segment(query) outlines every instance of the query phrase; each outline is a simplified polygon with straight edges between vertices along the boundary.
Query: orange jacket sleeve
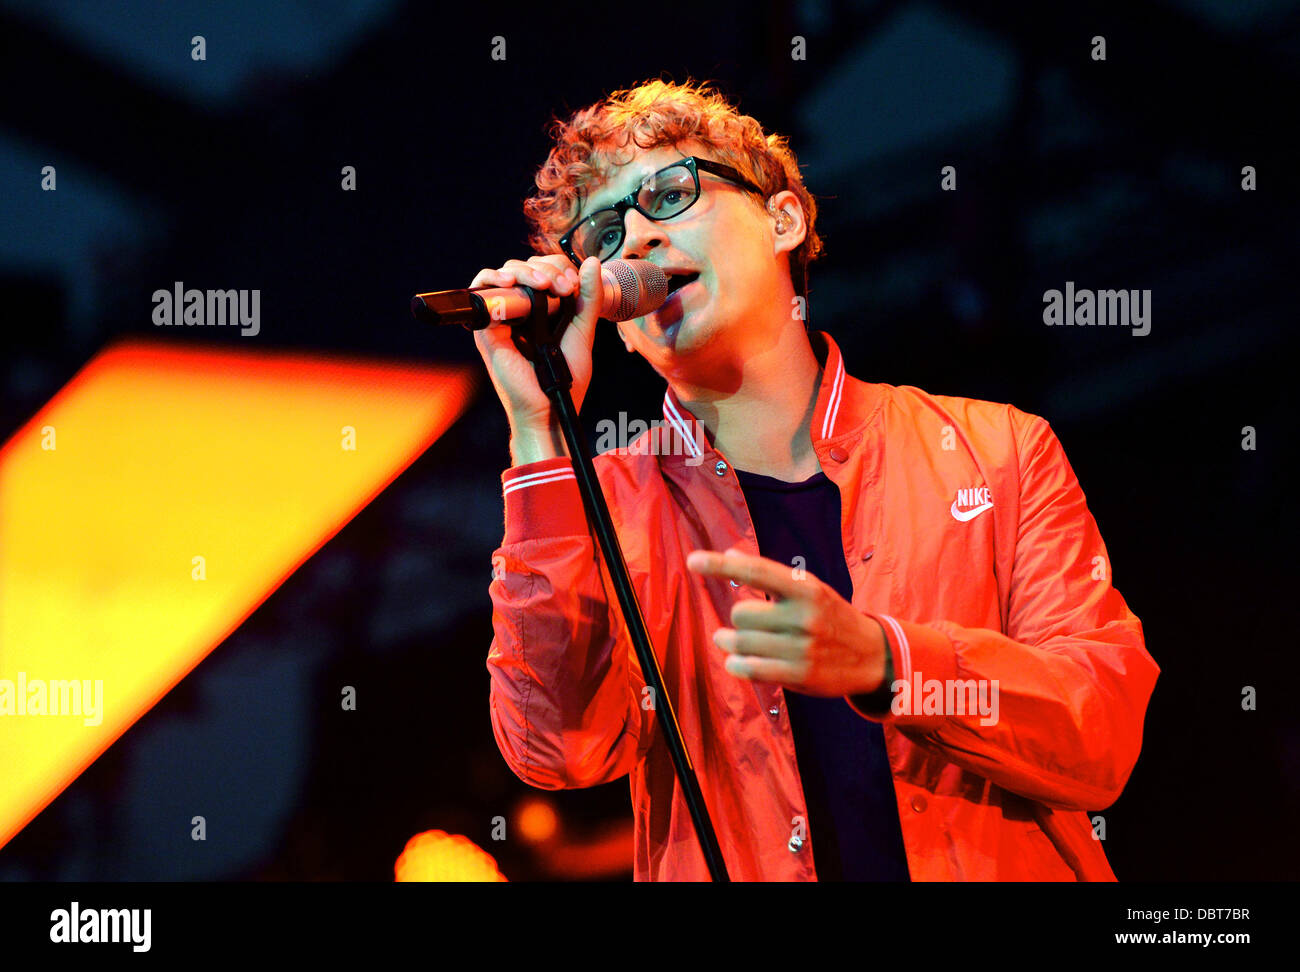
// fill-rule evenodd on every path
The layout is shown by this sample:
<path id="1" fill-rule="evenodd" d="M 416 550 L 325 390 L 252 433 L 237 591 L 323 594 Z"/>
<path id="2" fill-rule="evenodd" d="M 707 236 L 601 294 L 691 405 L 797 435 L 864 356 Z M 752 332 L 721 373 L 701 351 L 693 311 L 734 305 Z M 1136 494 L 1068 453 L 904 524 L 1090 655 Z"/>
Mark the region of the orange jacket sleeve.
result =
<path id="1" fill-rule="evenodd" d="M 542 789 L 580 788 L 612 781 L 628 773 L 650 745 L 653 711 L 641 705 L 644 679 L 616 607 L 612 616 L 606 580 L 585 515 L 571 460 L 557 457 L 510 468 L 502 474 L 505 508 L 505 536 L 493 557 L 493 579 L 489 587 L 495 635 L 488 656 L 491 722 L 498 748 L 514 773 L 524 782 Z"/>
<path id="2" fill-rule="evenodd" d="M 857 711 L 869 720 L 891 723 L 911 739 L 1010 791 L 1055 808 L 1100 811 L 1114 802 L 1127 782 L 1140 752 L 1145 710 L 1160 669 L 1145 648 L 1142 626 L 1113 585 L 1108 554 L 1076 477 L 1055 434 L 1043 418 L 1031 416 L 1020 434 L 1018 521 L 1005 633 L 938 620 L 922 624 L 873 613 L 887 633 L 896 679 L 914 686 L 914 672 L 924 680 L 984 680 L 990 691 L 996 681 L 997 720 L 978 714 L 926 713 L 919 697 L 907 704 L 895 693 L 889 712 Z"/>

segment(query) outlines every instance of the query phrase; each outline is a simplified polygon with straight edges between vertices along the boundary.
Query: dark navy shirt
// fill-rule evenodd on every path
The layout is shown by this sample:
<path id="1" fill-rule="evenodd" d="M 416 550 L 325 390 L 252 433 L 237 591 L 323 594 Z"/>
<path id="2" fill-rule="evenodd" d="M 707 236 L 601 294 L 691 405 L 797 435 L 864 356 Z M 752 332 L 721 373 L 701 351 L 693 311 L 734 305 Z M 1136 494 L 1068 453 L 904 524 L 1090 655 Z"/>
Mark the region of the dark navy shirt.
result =
<path id="1" fill-rule="evenodd" d="M 910 881 L 882 727 L 854 712 L 844 697 L 822 698 L 784 690 L 805 797 L 816 871 L 821 881 Z M 843 552 L 839 488 L 821 471 L 802 483 L 791 483 L 736 469 L 736 473 L 749 509 L 762 557 L 803 569 L 834 588 L 846 600 L 851 600 L 852 584 Z"/>

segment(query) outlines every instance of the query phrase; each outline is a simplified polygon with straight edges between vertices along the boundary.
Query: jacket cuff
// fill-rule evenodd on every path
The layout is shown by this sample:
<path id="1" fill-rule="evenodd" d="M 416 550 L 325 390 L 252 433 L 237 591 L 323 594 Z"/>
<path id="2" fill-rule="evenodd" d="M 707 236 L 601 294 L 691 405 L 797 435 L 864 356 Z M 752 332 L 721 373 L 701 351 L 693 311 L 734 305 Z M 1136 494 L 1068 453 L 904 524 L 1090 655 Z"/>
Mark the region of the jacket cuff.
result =
<path id="1" fill-rule="evenodd" d="M 874 692 L 857 694 L 848 696 L 849 704 L 858 712 L 869 712 L 882 718 L 888 713 L 893 695 L 893 684 L 896 678 L 896 672 L 894 664 L 894 653 L 891 647 L 888 636 L 884 634 L 885 626 L 883 622 L 877 621 L 884 637 L 885 666 L 882 681 Z"/>
<path id="2" fill-rule="evenodd" d="M 572 462 L 569 457 L 555 457 L 511 467 L 501 474 L 505 516 L 505 529 L 503 545 L 542 538 L 589 535 L 590 531 Z"/>
<path id="3" fill-rule="evenodd" d="M 901 620 L 885 614 L 865 612 L 867 616 L 879 622 L 885 633 L 892 673 L 886 672 L 890 701 L 883 707 L 872 704 L 879 696 L 847 696 L 850 706 L 865 718 L 879 722 L 890 722 L 899 726 L 923 726 L 944 720 L 942 715 L 922 715 L 918 697 L 906 689 L 901 696 L 893 690 L 900 681 L 908 686 L 933 680 L 946 684 L 958 676 L 955 646 L 947 635 L 929 626 Z"/>

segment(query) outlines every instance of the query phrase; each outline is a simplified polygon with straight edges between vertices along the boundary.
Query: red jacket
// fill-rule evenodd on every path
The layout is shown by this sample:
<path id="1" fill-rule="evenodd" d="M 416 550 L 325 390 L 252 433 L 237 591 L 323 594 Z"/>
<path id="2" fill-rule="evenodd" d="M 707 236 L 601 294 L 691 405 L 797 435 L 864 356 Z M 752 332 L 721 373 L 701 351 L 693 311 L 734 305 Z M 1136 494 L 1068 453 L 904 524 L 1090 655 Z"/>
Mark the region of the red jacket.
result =
<path id="1" fill-rule="evenodd" d="M 916 387 L 866 383 L 847 375 L 836 343 L 823 331 L 812 342 L 824 369 L 810 432 L 823 471 L 841 490 L 844 549 L 856 608 L 883 624 L 897 680 L 913 685 L 981 679 L 987 693 L 996 679 L 997 720 L 950 706 L 858 714 L 883 724 L 909 869 L 914 880 L 1115 880 L 1087 812 L 1103 810 L 1118 798 L 1139 756 L 1145 708 L 1160 670 L 1145 648 L 1141 624 L 1112 584 L 1108 553 L 1063 449 L 1045 420 L 1004 404 L 927 394 Z M 505 532 L 490 587 L 495 635 L 488 658 L 491 722 L 500 753 L 520 780 L 543 789 L 592 786 L 629 774 L 635 821 L 635 880 L 708 880 L 709 875 L 609 580 L 587 524 L 570 459 L 556 457 L 504 471 Z M 732 880 L 816 880 L 805 802 L 782 687 L 728 675 L 711 633 L 728 625 L 732 603 L 764 593 L 687 571 L 685 557 L 694 549 L 759 551 L 741 488 L 728 462 L 669 387 L 662 433 L 646 432 L 623 451 L 599 454 L 594 462 Z"/>

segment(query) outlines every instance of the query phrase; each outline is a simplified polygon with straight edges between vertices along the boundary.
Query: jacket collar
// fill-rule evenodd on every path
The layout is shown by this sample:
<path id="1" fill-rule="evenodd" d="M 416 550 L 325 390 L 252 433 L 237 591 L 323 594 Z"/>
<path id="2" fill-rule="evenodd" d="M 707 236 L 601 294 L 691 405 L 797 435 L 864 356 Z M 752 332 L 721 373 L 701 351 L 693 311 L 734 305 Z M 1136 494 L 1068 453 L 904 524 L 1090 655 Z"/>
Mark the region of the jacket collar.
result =
<path id="1" fill-rule="evenodd" d="M 859 440 L 864 426 L 875 418 L 882 401 L 880 386 L 861 381 L 847 374 L 840 349 L 828 332 L 810 332 L 810 344 L 823 370 L 810 430 L 815 450 L 819 453 L 837 443 Z M 683 405 L 670 384 L 664 396 L 663 412 L 666 429 L 671 429 L 672 447 L 666 450 L 661 459 L 686 460 L 697 466 L 703 457 L 719 454 L 714 447 L 711 432 Z"/>

